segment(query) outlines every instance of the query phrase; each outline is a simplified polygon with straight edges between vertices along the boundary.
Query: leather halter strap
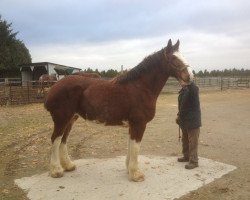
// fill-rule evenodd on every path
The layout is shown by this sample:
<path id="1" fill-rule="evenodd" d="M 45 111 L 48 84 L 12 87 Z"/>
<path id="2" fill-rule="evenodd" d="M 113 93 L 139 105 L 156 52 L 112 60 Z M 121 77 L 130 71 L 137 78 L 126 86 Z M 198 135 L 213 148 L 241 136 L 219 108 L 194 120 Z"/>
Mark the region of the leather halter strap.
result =
<path id="1" fill-rule="evenodd" d="M 181 72 L 191 66 L 188 65 L 184 65 L 183 67 L 179 68 L 176 66 L 174 65 L 170 66 L 177 70 Z"/>

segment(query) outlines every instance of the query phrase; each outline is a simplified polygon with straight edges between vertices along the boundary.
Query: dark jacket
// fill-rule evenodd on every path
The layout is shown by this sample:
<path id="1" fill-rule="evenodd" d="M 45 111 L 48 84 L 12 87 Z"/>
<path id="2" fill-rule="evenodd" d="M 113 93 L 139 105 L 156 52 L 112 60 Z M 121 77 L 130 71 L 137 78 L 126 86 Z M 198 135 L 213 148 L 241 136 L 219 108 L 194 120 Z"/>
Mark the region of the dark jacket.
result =
<path id="1" fill-rule="evenodd" d="M 191 84 L 184 87 L 180 90 L 178 100 L 178 105 L 179 113 L 178 111 L 179 119 L 179 124 L 181 128 L 190 128 L 188 129 L 199 128 L 201 125 L 201 114 L 199 96 L 199 88 L 192 82 Z"/>

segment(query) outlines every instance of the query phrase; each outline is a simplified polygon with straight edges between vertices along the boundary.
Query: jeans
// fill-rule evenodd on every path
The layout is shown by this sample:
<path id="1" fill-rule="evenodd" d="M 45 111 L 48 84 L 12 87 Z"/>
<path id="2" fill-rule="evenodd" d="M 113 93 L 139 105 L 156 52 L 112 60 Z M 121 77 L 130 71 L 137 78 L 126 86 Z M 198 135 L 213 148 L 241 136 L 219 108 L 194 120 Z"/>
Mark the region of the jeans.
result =
<path id="1" fill-rule="evenodd" d="M 189 159 L 189 162 L 192 163 L 198 163 L 198 141 L 200 132 L 200 128 L 191 129 L 183 128 L 182 129 L 182 152 L 185 158 Z"/>

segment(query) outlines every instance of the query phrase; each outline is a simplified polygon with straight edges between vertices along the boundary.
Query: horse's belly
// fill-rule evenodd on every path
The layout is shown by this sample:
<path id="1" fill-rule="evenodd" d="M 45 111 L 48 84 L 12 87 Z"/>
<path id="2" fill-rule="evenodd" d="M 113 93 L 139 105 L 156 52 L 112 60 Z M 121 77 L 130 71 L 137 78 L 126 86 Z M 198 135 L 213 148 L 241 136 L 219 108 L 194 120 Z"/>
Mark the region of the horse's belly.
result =
<path id="1" fill-rule="evenodd" d="M 104 107 L 100 109 L 96 112 L 96 116 L 95 117 L 93 116 L 95 119 L 106 124 L 107 125 L 122 125 L 123 123 L 123 121 L 127 121 L 128 117 L 127 111 L 117 107 Z"/>

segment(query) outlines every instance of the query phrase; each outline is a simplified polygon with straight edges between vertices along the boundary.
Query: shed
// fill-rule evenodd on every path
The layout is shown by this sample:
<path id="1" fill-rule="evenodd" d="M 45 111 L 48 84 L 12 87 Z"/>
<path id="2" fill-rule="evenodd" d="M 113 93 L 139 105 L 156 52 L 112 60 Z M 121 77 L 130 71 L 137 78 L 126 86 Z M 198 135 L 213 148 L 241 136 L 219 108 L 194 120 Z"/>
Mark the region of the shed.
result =
<path id="1" fill-rule="evenodd" d="M 48 74 L 51 75 L 56 74 L 58 80 L 59 79 L 63 78 L 65 75 L 69 75 L 73 73 L 81 71 L 81 70 L 82 69 L 69 66 L 62 65 L 48 62 L 37 62 L 39 63 L 35 63 L 23 64 L 19 65 L 21 73 L 22 80 L 23 84 L 27 83 L 27 81 L 34 81 L 39 80 L 39 77 L 44 74 Z"/>

